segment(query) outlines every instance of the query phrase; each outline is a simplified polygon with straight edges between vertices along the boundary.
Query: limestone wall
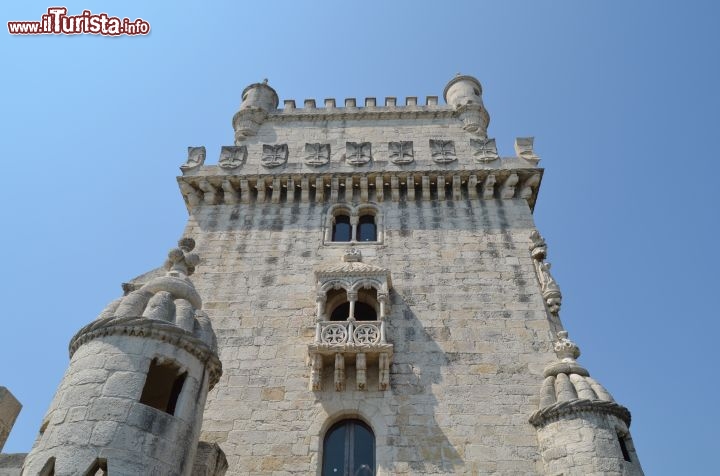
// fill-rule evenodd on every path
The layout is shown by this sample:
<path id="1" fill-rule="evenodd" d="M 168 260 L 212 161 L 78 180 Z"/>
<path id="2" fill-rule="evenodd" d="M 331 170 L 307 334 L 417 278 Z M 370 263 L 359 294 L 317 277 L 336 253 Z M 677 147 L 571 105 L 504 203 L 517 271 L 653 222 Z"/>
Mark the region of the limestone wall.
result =
<path id="1" fill-rule="evenodd" d="M 336 393 L 326 369 L 324 391 L 311 391 L 307 352 L 314 335 L 316 286 L 313 272 L 318 266 L 339 263 L 346 246 L 321 244 L 328 204 L 288 202 L 196 207 L 185 233 L 195 238 L 202 262 L 193 278 L 216 332 L 224 372 L 219 383 L 208 395 L 202 434 L 203 440 L 220 443 L 229 463 L 228 475 L 314 474 L 319 470 L 323 432 L 341 417 L 357 417 L 369 423 L 376 435 L 378 474 L 542 474 L 535 428 L 528 423 L 528 417 L 537 407 L 543 367 L 554 358 L 551 349 L 554 331 L 545 309 L 528 247 L 534 223 L 526 200 L 505 200 L 379 202 L 384 224 L 383 244 L 359 244 L 364 262 L 390 269 L 392 282 L 387 338 L 394 346 L 390 390 L 377 391 L 377 372 L 368 371 L 368 391 L 354 391 L 354 368 L 347 367 L 347 390 Z"/>
<path id="2" fill-rule="evenodd" d="M 567 416 L 549 423 L 538 430 L 542 458 L 548 475 L 562 474 L 566 476 L 643 476 L 638 458 L 628 434 L 628 429 L 624 422 L 615 416 L 596 413 L 583 413 L 575 416 Z M 630 461 L 625 461 L 617 435 L 624 438 Z"/>

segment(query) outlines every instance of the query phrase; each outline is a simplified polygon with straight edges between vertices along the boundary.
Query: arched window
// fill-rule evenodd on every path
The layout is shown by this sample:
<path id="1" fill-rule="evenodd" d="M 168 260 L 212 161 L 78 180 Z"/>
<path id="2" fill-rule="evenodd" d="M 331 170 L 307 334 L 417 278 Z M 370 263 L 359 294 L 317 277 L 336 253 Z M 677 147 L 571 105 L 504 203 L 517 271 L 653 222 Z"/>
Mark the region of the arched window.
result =
<path id="1" fill-rule="evenodd" d="M 359 242 L 368 241 L 377 241 L 377 229 L 375 221 L 375 215 L 366 214 L 359 217 L 356 240 Z"/>
<path id="2" fill-rule="evenodd" d="M 322 476 L 375 476 L 375 436 L 369 426 L 357 419 L 339 421 L 329 429 L 325 436 L 323 447 L 323 457 Z"/>
<path id="3" fill-rule="evenodd" d="M 341 214 L 335 216 L 332 231 L 332 238 L 331 238 L 333 242 L 347 242 L 351 241 L 352 228 L 349 215 Z"/>
<path id="4" fill-rule="evenodd" d="M 323 231 L 324 244 L 336 245 L 349 243 L 354 244 L 383 244 L 383 219 L 381 211 L 377 206 L 370 204 L 363 204 L 355 207 L 345 204 L 338 204 L 330 207 Z"/>

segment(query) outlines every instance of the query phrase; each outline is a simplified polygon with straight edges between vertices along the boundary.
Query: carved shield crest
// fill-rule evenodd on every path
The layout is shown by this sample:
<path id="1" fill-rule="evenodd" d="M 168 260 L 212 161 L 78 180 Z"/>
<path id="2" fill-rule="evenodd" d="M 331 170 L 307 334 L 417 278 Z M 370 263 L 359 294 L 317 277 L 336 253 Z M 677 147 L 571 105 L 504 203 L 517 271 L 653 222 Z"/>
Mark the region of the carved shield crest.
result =
<path id="1" fill-rule="evenodd" d="M 312 143 L 305 143 L 305 162 L 307 165 L 316 167 L 328 164 L 330 160 L 330 144 Z"/>
<path id="2" fill-rule="evenodd" d="M 401 141 L 399 142 L 389 142 L 388 144 L 389 158 L 392 163 L 399 165 L 409 164 L 414 161 L 413 141 Z"/>
<path id="3" fill-rule="evenodd" d="M 455 151 L 454 141 L 450 140 L 436 140 L 430 139 L 430 147 L 432 159 L 437 163 L 449 163 L 458 160 Z"/>
<path id="4" fill-rule="evenodd" d="M 363 142 L 359 143 L 355 142 L 346 142 L 346 158 L 348 163 L 355 166 L 367 164 L 372 159 L 371 150 L 371 142 Z"/>
<path id="5" fill-rule="evenodd" d="M 218 166 L 224 169 L 234 169 L 244 164 L 247 157 L 247 146 L 222 146 Z"/>
<path id="6" fill-rule="evenodd" d="M 198 147 L 188 147 L 188 157 L 186 163 L 180 167 L 182 171 L 190 170 L 199 167 L 203 165 L 206 157 L 206 150 L 204 146 Z"/>
<path id="7" fill-rule="evenodd" d="M 288 154 L 288 148 L 287 144 L 271 145 L 263 144 L 263 152 L 261 162 L 263 166 L 270 168 L 281 166 L 287 162 Z"/>
<path id="8" fill-rule="evenodd" d="M 476 161 L 482 163 L 488 163 L 499 159 L 495 138 L 490 139 L 470 140 L 471 147 L 474 149 L 474 156 Z"/>

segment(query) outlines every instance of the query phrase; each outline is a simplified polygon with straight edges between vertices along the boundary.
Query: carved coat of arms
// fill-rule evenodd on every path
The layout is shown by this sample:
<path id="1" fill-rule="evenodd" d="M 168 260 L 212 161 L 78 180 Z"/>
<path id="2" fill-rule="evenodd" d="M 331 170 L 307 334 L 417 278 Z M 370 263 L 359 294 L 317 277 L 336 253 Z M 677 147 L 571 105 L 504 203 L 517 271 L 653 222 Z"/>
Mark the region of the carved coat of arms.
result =
<path id="1" fill-rule="evenodd" d="M 288 148 L 287 144 L 271 145 L 263 144 L 263 152 L 261 162 L 263 166 L 270 168 L 281 166 L 287 162 L 288 154 Z"/>
<path id="2" fill-rule="evenodd" d="M 399 165 L 409 164 L 414 161 L 413 141 L 401 141 L 399 142 L 389 142 L 388 144 L 389 158 L 392 163 Z"/>
<path id="3" fill-rule="evenodd" d="M 430 139 L 430 147 L 432 159 L 437 163 L 449 163 L 457 160 L 455 149 L 454 141 L 450 140 L 436 140 Z"/>
<path id="4" fill-rule="evenodd" d="M 490 139 L 470 140 L 470 144 L 474 151 L 474 156 L 476 161 L 482 163 L 488 163 L 499 159 L 495 138 Z"/>
<path id="5" fill-rule="evenodd" d="M 312 143 L 305 143 L 305 162 L 307 165 L 316 167 L 328 164 L 330 160 L 330 144 Z"/>
<path id="6" fill-rule="evenodd" d="M 206 158 L 206 149 L 203 145 L 199 147 L 188 147 L 188 157 L 186 163 L 180 166 L 182 171 L 190 170 L 199 167 L 203 165 Z"/>
<path id="7" fill-rule="evenodd" d="M 346 159 L 349 164 L 358 166 L 366 164 L 372 159 L 371 150 L 371 142 L 346 142 Z"/>
<path id="8" fill-rule="evenodd" d="M 226 169 L 234 169 L 244 164 L 247 157 L 247 146 L 222 146 L 221 151 L 220 158 L 218 162 L 219 167 Z"/>

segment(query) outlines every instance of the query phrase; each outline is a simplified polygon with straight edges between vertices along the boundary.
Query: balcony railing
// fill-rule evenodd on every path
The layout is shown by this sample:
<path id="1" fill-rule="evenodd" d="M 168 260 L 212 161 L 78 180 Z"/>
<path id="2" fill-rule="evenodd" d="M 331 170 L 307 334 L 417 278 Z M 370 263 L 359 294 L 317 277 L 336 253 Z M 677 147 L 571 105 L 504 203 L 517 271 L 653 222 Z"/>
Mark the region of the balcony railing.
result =
<path id="1" fill-rule="evenodd" d="M 385 329 L 385 325 L 384 321 L 318 321 L 316 325 L 315 344 L 342 345 L 363 345 L 386 344 Z"/>

